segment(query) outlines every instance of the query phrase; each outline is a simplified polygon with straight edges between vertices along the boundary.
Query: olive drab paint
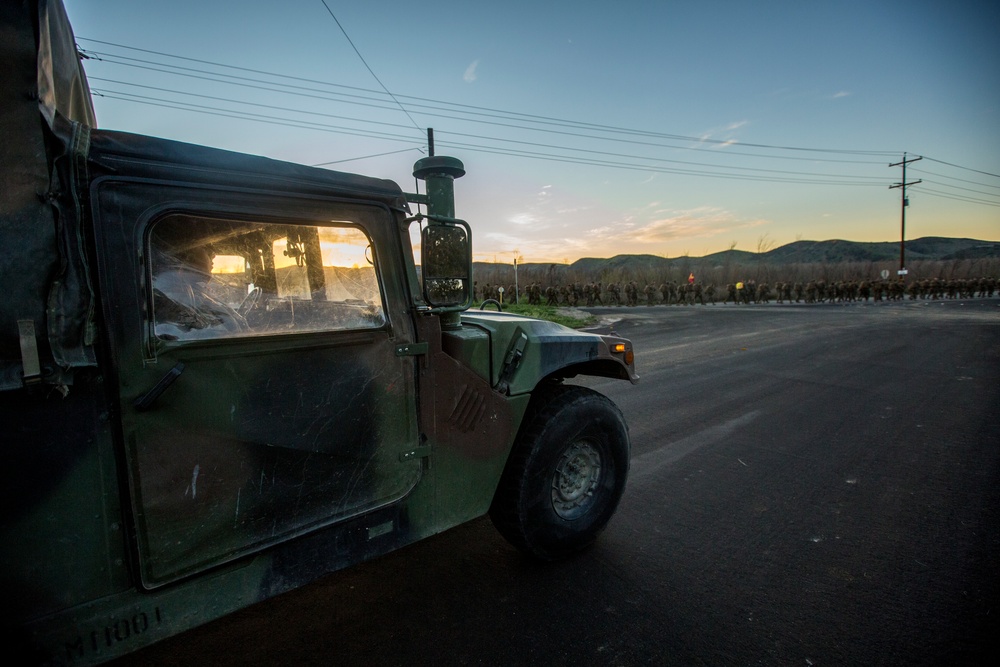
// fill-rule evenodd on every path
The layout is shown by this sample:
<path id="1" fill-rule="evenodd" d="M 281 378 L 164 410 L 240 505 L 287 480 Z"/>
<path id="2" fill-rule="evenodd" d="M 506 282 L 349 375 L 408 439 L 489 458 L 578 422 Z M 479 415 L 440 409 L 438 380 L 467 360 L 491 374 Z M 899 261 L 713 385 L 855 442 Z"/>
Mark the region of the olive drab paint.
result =
<path id="1" fill-rule="evenodd" d="M 0 193 L 0 273 L 6 292 L 0 304 L 0 419 L 4 425 L 0 554 L 6 647 L 30 664 L 81 665 L 101 663 L 488 513 L 505 536 L 528 524 L 545 542 L 518 537 L 514 544 L 537 557 L 569 553 L 590 544 L 613 513 L 626 483 L 629 442 L 624 417 L 606 398 L 562 382 L 581 374 L 637 381 L 631 342 L 499 312 L 470 311 L 472 297 L 471 225 L 455 217 L 454 181 L 466 172 L 461 160 L 431 155 L 413 166 L 427 193 L 406 193 L 389 181 L 98 128 L 69 22 L 59 0 L 0 4 L 4 63 Z M 539 479 L 559 482 L 544 517 L 517 502 Z M 588 464 L 573 476 L 550 467 L 573 456 Z M 421 264 L 414 261 L 410 228 L 421 226 Z"/>

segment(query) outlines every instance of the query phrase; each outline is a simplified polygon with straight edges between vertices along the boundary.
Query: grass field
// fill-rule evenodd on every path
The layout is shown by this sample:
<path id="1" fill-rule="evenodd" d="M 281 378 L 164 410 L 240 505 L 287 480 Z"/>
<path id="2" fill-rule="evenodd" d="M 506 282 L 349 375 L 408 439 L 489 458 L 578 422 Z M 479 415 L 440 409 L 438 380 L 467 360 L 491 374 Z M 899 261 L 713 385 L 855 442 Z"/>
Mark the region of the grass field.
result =
<path id="1" fill-rule="evenodd" d="M 560 307 L 540 305 L 514 304 L 504 304 L 504 311 L 538 319 L 548 320 L 572 328 L 579 328 L 591 325 L 596 321 L 595 317 L 575 309 Z"/>

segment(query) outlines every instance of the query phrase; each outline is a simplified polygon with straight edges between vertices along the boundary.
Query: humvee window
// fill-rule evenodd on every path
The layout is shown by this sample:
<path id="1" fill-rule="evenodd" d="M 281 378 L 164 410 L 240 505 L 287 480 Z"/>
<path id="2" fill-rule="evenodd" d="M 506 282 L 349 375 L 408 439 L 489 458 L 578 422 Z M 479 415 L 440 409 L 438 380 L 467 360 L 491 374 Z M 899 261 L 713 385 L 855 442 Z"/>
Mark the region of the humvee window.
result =
<path id="1" fill-rule="evenodd" d="M 150 293 L 155 336 L 162 340 L 182 340 L 352 329 L 380 328 L 385 325 L 382 297 L 368 237 L 362 230 L 347 223 L 315 226 L 228 220 L 173 214 L 155 222 L 149 235 Z"/>

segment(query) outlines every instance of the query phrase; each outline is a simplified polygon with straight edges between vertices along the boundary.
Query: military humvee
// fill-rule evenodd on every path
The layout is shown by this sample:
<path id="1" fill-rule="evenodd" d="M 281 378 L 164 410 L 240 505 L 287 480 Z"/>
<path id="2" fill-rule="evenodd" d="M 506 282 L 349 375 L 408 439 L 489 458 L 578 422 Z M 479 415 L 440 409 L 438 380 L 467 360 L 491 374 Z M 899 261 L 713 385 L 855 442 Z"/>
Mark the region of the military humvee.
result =
<path id="1" fill-rule="evenodd" d="M 562 380 L 586 374 L 636 381 L 631 342 L 492 311 L 471 309 L 471 227 L 455 217 L 453 187 L 465 168 L 456 158 L 432 156 L 418 160 L 413 173 L 427 185 L 425 194 L 405 194 L 395 183 L 143 136 L 96 129 L 87 83 L 59 0 L 2 3 L 2 194 L 0 198 L 0 326 L 0 411 L 3 434 L 2 592 L 7 650 L 37 664 L 92 664 L 108 660 L 315 579 L 489 513 L 501 534 L 523 551 L 541 559 L 557 559 L 589 545 L 611 517 L 623 491 L 629 464 L 629 435 L 622 414 L 606 397 Z M 419 230 L 419 264 L 410 230 Z"/>

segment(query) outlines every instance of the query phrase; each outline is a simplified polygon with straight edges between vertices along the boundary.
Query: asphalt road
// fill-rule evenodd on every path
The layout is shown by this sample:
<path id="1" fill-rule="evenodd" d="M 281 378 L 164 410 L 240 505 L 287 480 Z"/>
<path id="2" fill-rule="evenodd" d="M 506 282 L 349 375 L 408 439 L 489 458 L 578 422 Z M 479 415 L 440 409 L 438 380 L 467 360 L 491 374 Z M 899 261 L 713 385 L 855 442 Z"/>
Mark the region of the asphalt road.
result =
<path id="1" fill-rule="evenodd" d="M 641 384 L 587 380 L 619 403 L 630 423 L 633 447 L 630 482 L 618 513 L 594 547 L 568 562 L 545 566 L 523 559 L 482 519 L 143 650 L 118 665 L 724 665 L 973 665 L 993 663 L 1000 649 L 1000 298 L 971 301 L 599 309 L 604 325 L 635 341 Z"/>

